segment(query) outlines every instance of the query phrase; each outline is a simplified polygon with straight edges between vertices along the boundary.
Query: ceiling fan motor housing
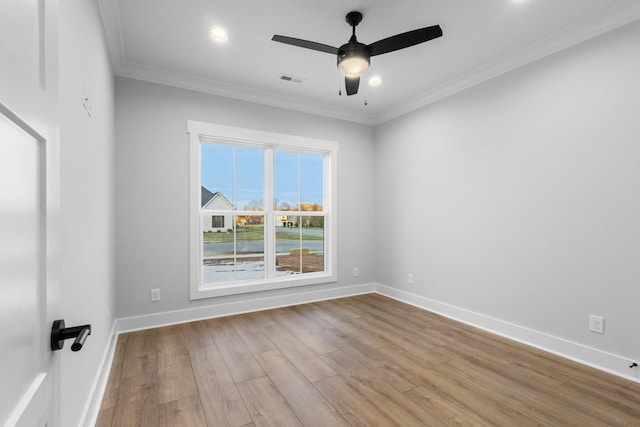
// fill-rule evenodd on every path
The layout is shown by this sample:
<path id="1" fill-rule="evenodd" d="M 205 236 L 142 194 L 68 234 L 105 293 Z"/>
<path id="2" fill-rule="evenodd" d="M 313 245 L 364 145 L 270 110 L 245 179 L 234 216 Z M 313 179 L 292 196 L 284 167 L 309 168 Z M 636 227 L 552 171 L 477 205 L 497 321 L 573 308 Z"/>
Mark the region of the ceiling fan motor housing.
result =
<path id="1" fill-rule="evenodd" d="M 370 62 L 370 52 L 367 45 L 354 41 L 355 42 L 350 41 L 349 43 L 342 45 L 338 50 L 337 61 L 337 65 L 346 77 L 357 77 L 364 73 L 368 69 Z"/>

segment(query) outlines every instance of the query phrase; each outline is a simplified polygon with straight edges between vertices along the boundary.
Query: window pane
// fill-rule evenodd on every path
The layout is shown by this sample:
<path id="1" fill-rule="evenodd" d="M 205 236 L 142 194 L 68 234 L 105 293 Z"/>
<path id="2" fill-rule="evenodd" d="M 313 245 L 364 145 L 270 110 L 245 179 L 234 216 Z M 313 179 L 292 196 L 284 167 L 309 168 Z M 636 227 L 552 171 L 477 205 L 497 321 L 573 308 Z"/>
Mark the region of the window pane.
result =
<path id="1" fill-rule="evenodd" d="M 202 283 L 216 283 L 234 280 L 235 274 L 234 245 L 234 234 L 232 228 L 230 232 L 219 228 L 215 230 L 206 226 L 212 224 L 215 215 L 202 215 L 202 242 L 203 248 L 202 252 L 203 256 L 202 271 Z M 224 218 L 230 225 L 232 222 L 232 216 L 229 215 Z"/>
<path id="2" fill-rule="evenodd" d="M 236 219 L 236 271 L 238 280 L 248 279 L 265 278 L 264 243 L 264 216 L 238 216 Z"/>
<path id="3" fill-rule="evenodd" d="M 301 218 L 301 269 L 302 273 L 319 272 L 325 270 L 324 259 L 324 216 L 305 216 Z"/>
<path id="4" fill-rule="evenodd" d="M 323 174 L 324 166 L 323 168 L 324 156 L 316 155 L 300 154 L 300 200 L 301 204 L 300 211 L 323 211 L 323 188 L 324 178 Z"/>
<path id="5" fill-rule="evenodd" d="M 274 151 L 274 174 L 273 178 L 274 184 L 274 203 L 275 209 L 284 211 L 291 210 L 297 210 L 299 195 L 299 166 L 299 154 L 279 151 Z"/>
<path id="6" fill-rule="evenodd" d="M 282 276 L 296 274 L 325 271 L 324 258 L 324 216 L 276 216 L 276 276 Z"/>
<path id="7" fill-rule="evenodd" d="M 233 210 L 233 147 L 228 145 L 203 142 L 201 144 L 201 189 L 202 193 L 201 206 L 204 209 Z"/>
<path id="8" fill-rule="evenodd" d="M 245 147 L 236 147 L 236 155 L 235 159 L 236 163 L 236 171 L 235 194 L 236 205 L 239 210 L 250 210 L 263 211 L 264 187 L 264 150 L 260 149 Z"/>
<path id="9" fill-rule="evenodd" d="M 222 216 L 230 228 L 226 229 L 208 230 L 203 229 L 203 253 L 202 284 L 226 282 L 236 280 L 265 278 L 264 259 L 264 216 Z M 203 215 L 202 225 L 210 224 L 220 215 Z"/>
<path id="10" fill-rule="evenodd" d="M 301 272 L 300 255 L 300 239 L 299 216 L 276 216 L 276 276 L 282 276 L 294 274 L 298 274 Z"/>

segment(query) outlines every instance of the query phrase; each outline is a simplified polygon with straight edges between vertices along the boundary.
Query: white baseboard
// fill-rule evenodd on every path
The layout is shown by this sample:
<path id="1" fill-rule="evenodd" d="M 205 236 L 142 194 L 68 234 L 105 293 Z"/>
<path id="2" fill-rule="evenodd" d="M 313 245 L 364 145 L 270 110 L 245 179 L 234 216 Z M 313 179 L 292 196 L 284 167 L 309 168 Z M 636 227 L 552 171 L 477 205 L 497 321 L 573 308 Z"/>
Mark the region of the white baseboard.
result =
<path id="1" fill-rule="evenodd" d="M 107 346 L 92 387 L 91 392 L 86 402 L 79 425 L 85 427 L 93 427 L 98 419 L 101 404 L 107 384 L 115 352 L 118 335 L 121 333 L 170 325 L 198 320 L 232 315 L 320 301 L 370 293 L 374 292 L 375 284 L 361 284 L 363 285 L 344 286 L 314 291 L 304 291 L 277 296 L 245 299 L 238 302 L 147 315 L 118 319 L 114 322 L 109 341 Z"/>
<path id="2" fill-rule="evenodd" d="M 261 297 L 253 297 L 249 295 L 240 301 L 222 304 L 198 307 L 180 310 L 118 319 L 116 323 L 118 333 L 126 332 L 170 325 L 205 319 L 239 314 L 319 301 L 346 297 L 374 292 L 375 284 L 361 284 L 363 285 L 343 286 L 313 291 L 303 291 L 288 293 L 284 295 Z"/>
<path id="3" fill-rule="evenodd" d="M 83 412 L 80 425 L 88 427 L 95 425 L 113 361 L 117 337 L 121 333 L 211 318 L 226 316 L 333 299 L 376 292 L 380 294 L 417 307 L 522 343 L 636 382 L 640 382 L 639 378 L 628 374 L 629 359 L 527 328 L 414 294 L 379 284 L 363 284 L 307 292 L 300 292 L 277 296 L 245 299 L 237 302 L 117 319 L 112 330 L 110 339 Z"/>
<path id="4" fill-rule="evenodd" d="M 638 368 L 634 369 L 635 376 L 629 374 L 629 366 L 632 362 L 627 358 L 600 350 L 538 331 L 441 302 L 380 284 L 375 284 L 375 291 L 380 294 L 423 309 L 504 337 L 554 354 L 635 382 L 640 382 L 638 375 Z"/>
<path id="5" fill-rule="evenodd" d="M 114 357 L 117 340 L 116 323 L 114 322 L 111 329 L 106 348 L 97 373 L 93 383 L 87 400 L 80 419 L 79 426 L 92 427 L 96 424 L 105 390 L 107 385 Z"/>

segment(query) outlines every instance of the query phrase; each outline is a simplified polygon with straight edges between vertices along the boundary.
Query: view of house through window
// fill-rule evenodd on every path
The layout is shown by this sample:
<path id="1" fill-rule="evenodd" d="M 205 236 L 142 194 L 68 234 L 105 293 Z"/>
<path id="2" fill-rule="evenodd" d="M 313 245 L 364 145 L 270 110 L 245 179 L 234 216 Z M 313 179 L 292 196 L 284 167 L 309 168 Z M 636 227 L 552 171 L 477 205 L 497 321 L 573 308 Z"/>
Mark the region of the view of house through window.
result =
<path id="1" fill-rule="evenodd" d="M 325 271 L 325 214 L 324 209 L 325 155 L 300 151 L 284 151 L 266 147 L 257 147 L 213 141 L 201 141 L 200 148 L 201 206 L 200 210 L 202 260 L 200 277 L 202 285 L 257 279 L 266 279 Z"/>
<path id="2" fill-rule="evenodd" d="M 337 166 L 338 142 L 188 120 L 190 164 L 190 299 L 197 299 L 333 282 L 337 282 Z"/>

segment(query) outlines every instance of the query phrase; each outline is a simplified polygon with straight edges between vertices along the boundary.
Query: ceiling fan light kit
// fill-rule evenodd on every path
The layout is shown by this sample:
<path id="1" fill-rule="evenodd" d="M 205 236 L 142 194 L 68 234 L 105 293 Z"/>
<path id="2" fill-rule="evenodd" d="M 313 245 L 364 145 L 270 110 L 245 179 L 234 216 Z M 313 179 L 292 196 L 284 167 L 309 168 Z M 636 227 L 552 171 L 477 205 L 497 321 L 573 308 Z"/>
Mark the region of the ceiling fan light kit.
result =
<path id="1" fill-rule="evenodd" d="M 349 42 L 338 48 L 323 44 L 279 35 L 274 35 L 271 40 L 291 45 L 337 55 L 337 66 L 345 78 L 345 84 L 347 95 L 357 94 L 360 78 L 370 67 L 370 57 L 395 51 L 434 39 L 442 36 L 442 30 L 439 25 L 422 28 L 403 33 L 380 40 L 369 45 L 358 42 L 355 32 L 355 28 L 362 20 L 362 14 L 356 11 L 346 14 L 346 21 L 352 28 L 352 35 Z"/>
<path id="2" fill-rule="evenodd" d="M 369 55 L 364 55 L 358 51 L 347 51 L 338 56 L 338 67 L 344 76 L 350 78 L 358 78 L 368 70 L 370 63 Z"/>

